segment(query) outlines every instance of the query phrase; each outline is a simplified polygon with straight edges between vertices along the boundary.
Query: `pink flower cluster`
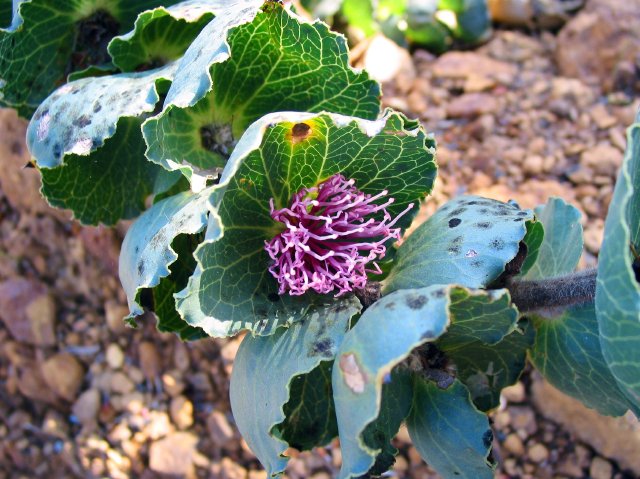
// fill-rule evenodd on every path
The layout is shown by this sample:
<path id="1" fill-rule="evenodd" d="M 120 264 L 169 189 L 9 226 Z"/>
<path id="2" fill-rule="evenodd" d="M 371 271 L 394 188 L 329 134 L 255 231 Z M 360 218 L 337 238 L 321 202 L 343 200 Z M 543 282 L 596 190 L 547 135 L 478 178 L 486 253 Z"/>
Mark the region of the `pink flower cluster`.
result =
<path id="1" fill-rule="evenodd" d="M 357 190 L 354 179 L 348 180 L 338 173 L 315 187 L 305 188 L 294 194 L 290 206 L 276 210 L 271 199 L 271 218 L 285 225 L 285 229 L 271 240 L 265 242 L 265 249 L 273 261 L 268 271 L 279 281 L 279 294 L 301 295 L 311 289 L 324 295 L 337 289 L 336 297 L 363 287 L 367 281 L 367 273 L 381 274 L 381 270 L 375 261 L 384 257 L 386 252 L 385 243 L 391 239 L 400 240 L 400 228 L 393 228 L 399 218 L 412 208 L 412 203 L 394 220 L 385 208 L 395 201 L 391 198 L 376 206 L 375 201 L 388 195 L 386 190 L 372 196 Z M 382 216 L 380 221 L 371 215 Z"/>

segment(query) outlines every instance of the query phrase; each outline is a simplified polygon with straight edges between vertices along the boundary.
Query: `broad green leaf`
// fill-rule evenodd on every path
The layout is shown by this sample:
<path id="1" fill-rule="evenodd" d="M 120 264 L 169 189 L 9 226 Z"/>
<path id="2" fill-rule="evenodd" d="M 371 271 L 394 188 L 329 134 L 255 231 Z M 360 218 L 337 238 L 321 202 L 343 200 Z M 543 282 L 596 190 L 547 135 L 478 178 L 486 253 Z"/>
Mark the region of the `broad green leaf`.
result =
<path id="1" fill-rule="evenodd" d="M 119 275 L 130 309 L 130 318 L 134 318 L 144 312 L 139 302 L 139 297 L 142 290 L 159 286 L 161 279 L 170 276 L 170 266 L 179 258 L 171 245 L 179 235 L 193 235 L 205 229 L 208 215 L 212 225 L 208 230 L 213 231 L 216 220 L 216 214 L 209 214 L 208 198 L 211 190 L 206 190 L 199 194 L 183 193 L 165 199 L 155 204 L 138 218 L 129 229 L 122 245 L 119 264 Z"/>
<path id="2" fill-rule="evenodd" d="M 488 39 L 491 34 L 491 20 L 486 0 L 439 0 L 438 4 L 439 12 L 437 16 L 440 21 L 446 25 L 452 31 L 455 38 L 464 44 L 469 45 L 473 45 Z M 450 11 L 453 15 L 447 15 Z"/>
<path id="3" fill-rule="evenodd" d="M 490 345 L 480 341 L 469 343 L 465 347 L 450 351 L 443 347 L 444 352 L 452 363 L 456 371 L 456 376 L 467 388 L 476 407 L 482 411 L 488 411 L 499 406 L 502 389 L 516 382 L 525 368 L 527 356 L 527 351 L 533 344 L 535 336 L 535 331 L 528 321 L 522 320 L 518 328 L 496 344 Z"/>
<path id="4" fill-rule="evenodd" d="M 540 247 L 544 239 L 544 228 L 541 222 L 533 220 L 526 223 L 527 232 L 522 241 L 524 242 L 527 248 L 527 254 L 525 260 L 522 265 L 520 275 L 524 276 L 529 272 L 531 268 L 536 262 L 540 252 Z"/>
<path id="5" fill-rule="evenodd" d="M 40 167 L 51 168 L 64 164 L 68 155 L 87 156 L 104 145 L 105 141 L 116 134 L 116 128 L 120 118 L 138 118 L 153 111 L 159 99 L 159 89 L 162 83 L 171 79 L 175 70 L 175 64 L 142 73 L 129 73 L 76 80 L 61 87 L 40 105 L 28 127 L 27 134 L 27 144 L 31 153 Z"/>
<path id="6" fill-rule="evenodd" d="M 331 383 L 331 379 L 333 363 L 325 360 L 309 373 L 298 375 L 290 380 L 289 401 L 282 407 L 286 419 L 272 430 L 291 447 L 301 451 L 325 445 L 338 435 L 338 431 Z M 319 347 L 323 348 L 330 343 L 319 343 Z"/>
<path id="7" fill-rule="evenodd" d="M 494 478 L 493 467 L 488 458 L 493 437 L 487 416 L 476 409 L 470 399 L 469 392 L 457 379 L 446 389 L 441 389 L 432 382 L 416 377 L 414 384 L 414 397 L 412 409 L 407 421 L 407 427 L 414 445 L 425 460 L 444 479 L 490 479 Z"/>
<path id="8" fill-rule="evenodd" d="M 408 0 L 404 21 L 407 25 L 403 32 L 409 42 L 410 43 L 419 45 L 435 53 L 442 53 L 450 48 L 453 42 L 452 33 L 447 27 L 437 20 L 435 15 L 437 11 L 437 0 L 418 1 Z"/>
<path id="9" fill-rule="evenodd" d="M 206 24 L 211 21 L 216 10 L 222 10 L 227 2 L 220 0 L 191 0 L 176 4 L 167 8 L 161 7 L 141 13 L 136 20 L 134 30 L 124 35 L 114 37 L 108 45 L 108 51 L 114 64 L 123 71 L 134 71 L 143 68 L 154 68 L 176 60 L 181 57 Z"/>
<path id="10" fill-rule="evenodd" d="M 298 320 L 313 300 L 322 300 L 310 294 L 303 296 L 278 295 L 278 283 L 267 270 L 270 260 L 264 249 L 264 242 L 280 232 L 270 215 L 269 202 L 273 198 L 276 209 L 288 204 L 292 195 L 304 187 L 310 187 L 339 172 L 352 180 L 361 191 L 375 194 L 386 189 L 396 201 L 387 208 L 392 216 L 399 214 L 410 204 L 418 201 L 431 190 L 436 170 L 433 158 L 433 140 L 401 114 L 389 112 L 376 122 L 330 114 L 280 113 L 266 116 L 249 128 L 234 151 L 221 177 L 215 201 L 224 230 L 222 237 L 216 241 L 205 241 L 196 252 L 199 268 L 186 289 L 179 294 L 178 307 L 186 321 L 203 329 L 213 336 L 228 336 L 245 329 L 264 335 L 271 334 L 276 328 Z M 397 224 L 402 227 L 408 226 L 412 215 L 406 214 Z"/>
<path id="11" fill-rule="evenodd" d="M 51 205 L 60 208 L 67 208 L 73 211 L 74 217 L 83 224 L 103 224 L 112 225 L 121 219 L 128 219 L 138 216 L 145 208 L 145 199 L 151 194 L 162 191 L 177 181 L 179 175 L 147 161 L 144 156 L 144 143 L 140 134 L 140 120 L 133 118 L 123 118 L 119 121 L 116 134 L 105 142 L 104 146 L 92 154 L 88 162 L 86 157 L 75 154 L 67 155 L 64 164 L 53 167 L 41 167 L 42 181 L 42 193 Z"/>
<path id="12" fill-rule="evenodd" d="M 213 90 L 191 107 L 182 109 L 170 104 L 161 115 L 147 121 L 143 129 L 149 149 L 147 155 L 152 161 L 162 164 L 165 168 L 193 170 L 198 176 L 214 175 L 216 170 L 224 165 L 237 140 L 251 123 L 268 113 L 276 111 L 304 111 L 313 112 L 330 111 L 374 120 L 379 114 L 379 86 L 364 73 L 358 73 L 349 66 L 348 53 L 344 37 L 329 31 L 326 25 L 320 22 L 308 23 L 286 10 L 276 6 L 258 14 L 253 22 L 236 27 L 228 36 L 230 58 L 223 63 L 217 63 L 212 66 Z"/>
<path id="13" fill-rule="evenodd" d="M 164 103 L 165 110 L 171 104 L 182 108 L 193 105 L 210 91 L 212 84 L 212 78 L 210 72 L 211 65 L 224 62 L 229 58 L 230 51 L 227 37 L 232 29 L 241 25 L 252 22 L 263 5 L 264 0 L 230 0 L 224 3 L 224 8 L 216 10 L 216 17 L 204 27 L 179 61 L 176 75 Z M 274 6 L 269 8 L 280 8 Z"/>
<path id="14" fill-rule="evenodd" d="M 382 388 L 380 408 L 377 418 L 366 426 L 361 435 L 363 443 L 368 449 L 378 451 L 373 464 L 364 477 L 376 477 L 383 474 L 389 470 L 395 462 L 395 457 L 399 451 L 391 442 L 396 435 L 402 423 L 409 413 L 412 403 L 412 376 L 408 370 L 395 369 L 386 377 Z"/>
<path id="15" fill-rule="evenodd" d="M 426 343 L 434 343 L 438 347 L 448 344 L 450 351 L 455 355 L 458 346 L 462 352 L 467 346 L 473 347 L 472 337 L 484 338 L 489 343 L 495 342 L 514 329 L 515 310 L 509 306 L 508 296 L 505 292 L 469 291 L 456 286 L 433 285 L 426 288 L 396 291 L 382 298 L 364 312 L 358 322 L 347 335 L 338 353 L 333 373 L 333 387 L 342 451 L 343 465 L 340 478 L 357 477 L 368 472 L 377 460 L 393 458 L 388 442 L 390 433 L 386 433 L 373 442 L 367 432 L 379 420 L 381 412 L 380 405 L 384 400 L 384 384 L 391 378 L 392 383 L 396 380 L 389 375 L 393 368 L 404 361 L 414 349 Z M 475 313 L 479 316 L 477 333 L 471 333 L 468 329 L 470 319 Z M 397 416 L 390 424 L 397 429 L 400 420 Z M 403 401 L 399 398 L 398 407 L 404 412 Z"/>
<path id="16" fill-rule="evenodd" d="M 545 206 L 536 208 L 535 212 L 537 218 L 544 228 L 544 237 L 537 253 L 537 259 L 523 277 L 525 279 L 543 279 L 565 275 L 574 271 L 582 254 L 583 246 L 583 231 L 580 221 L 581 214 L 578 209 L 559 198 L 551 198 Z"/>
<path id="17" fill-rule="evenodd" d="M 437 343 L 438 347 L 451 353 L 465 348 L 469 345 L 478 342 L 490 345 L 498 343 L 507 335 L 514 331 L 517 325 L 518 315 L 517 309 L 511 305 L 509 292 L 505 289 L 487 291 L 486 295 L 475 295 L 471 290 L 459 289 L 451 292 L 451 300 L 450 311 L 452 323 L 446 334 Z"/>
<path id="18" fill-rule="evenodd" d="M 571 308 L 559 317 L 552 319 L 533 316 L 536 329 L 536 342 L 530 354 L 533 363 L 551 384 L 565 393 L 578 399 L 587 406 L 595 409 L 603 415 L 622 416 L 630 407 L 636 414 L 640 414 L 640 407 L 632 404 L 620 390 L 604 359 L 598 334 L 598 326 L 593 304 Z"/>
<path id="19" fill-rule="evenodd" d="M 36 108 L 53 90 L 62 85 L 70 72 L 107 61 L 106 44 L 115 35 L 129 30 L 139 12 L 162 4 L 169 5 L 176 2 L 157 0 L 141 0 L 133 2 L 128 0 L 106 0 L 99 2 L 79 2 L 75 0 L 25 0 L 18 3 L 11 27 L 0 30 L 0 101 L 3 105 L 16 108 L 22 116 L 29 117 Z"/>
<path id="20" fill-rule="evenodd" d="M 333 16 L 339 9 L 344 0 L 301 0 L 300 2 L 303 8 L 314 18 L 326 20 Z"/>
<path id="21" fill-rule="evenodd" d="M 186 287 L 189 278 L 193 273 L 196 267 L 196 261 L 192 254 L 203 239 L 203 234 L 188 235 L 181 234 L 174 239 L 170 247 L 179 257 L 169 266 L 170 274 L 160 279 L 159 284 L 151 289 L 153 303 L 151 308 L 157 318 L 156 328 L 161 332 L 168 332 L 177 334 L 184 341 L 190 341 L 208 337 L 202 329 L 190 326 L 182 319 L 176 309 L 174 294 Z"/>
<path id="22" fill-rule="evenodd" d="M 415 230 L 397 250 L 397 264 L 385 281 L 384 289 L 385 293 L 402 289 L 422 287 L 434 284 L 458 284 L 472 288 L 486 287 L 499 277 L 504 270 L 507 263 L 515 257 L 526 232 L 525 222 L 534 218 L 530 210 L 520 210 L 517 206 L 475 196 L 463 196 L 450 201 L 440 208 L 424 223 Z"/>
<path id="23" fill-rule="evenodd" d="M 632 245 L 636 254 L 640 254 L 640 118 L 627 132 L 627 149 L 622 167 L 618 177 L 605 225 L 604 241 L 599 255 L 598 278 L 596 296 L 596 308 L 603 354 L 620 387 L 638 409 L 640 402 L 640 286 L 639 282 L 640 260 L 635 258 L 636 273 L 633 269 L 634 257 L 630 250 Z"/>
<path id="24" fill-rule="evenodd" d="M 359 302 L 354 298 L 344 298 L 336 300 L 328 300 L 328 304 L 310 309 L 303 319 L 289 328 L 279 330 L 273 336 L 265 337 L 246 335 L 235 358 L 230 387 L 231 405 L 236 423 L 241 433 L 270 476 L 274 476 L 284 470 L 288 459 L 282 456 L 289 445 L 280 438 L 276 427 L 286 419 L 283 408 L 290 398 L 291 380 L 297 376 L 311 372 L 322 362 L 332 360 L 347 330 L 350 318 L 360 310 Z"/>
<path id="25" fill-rule="evenodd" d="M 333 386 L 343 462 L 339 477 L 343 479 L 361 476 L 370 470 L 379 454 L 390 446 L 381 442 L 371 443 L 371 436 L 365 439 L 363 435 L 369 425 L 379 417 L 385 379 L 389 378 L 392 369 L 408 357 L 413 349 L 425 343 L 434 341 L 445 333 L 450 323 L 449 313 L 450 295 L 454 287 L 434 285 L 426 288 L 411 290 L 400 290 L 382 298 L 367 309 L 356 324 L 347 334 L 338 352 L 333 372 Z"/>

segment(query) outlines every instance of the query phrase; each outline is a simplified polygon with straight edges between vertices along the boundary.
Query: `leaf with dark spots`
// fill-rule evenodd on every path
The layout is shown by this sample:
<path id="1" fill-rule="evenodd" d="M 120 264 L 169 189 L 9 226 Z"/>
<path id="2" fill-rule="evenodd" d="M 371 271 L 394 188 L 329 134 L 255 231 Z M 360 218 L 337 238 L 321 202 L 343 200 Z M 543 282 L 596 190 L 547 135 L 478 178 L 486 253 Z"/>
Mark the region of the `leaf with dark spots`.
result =
<path id="1" fill-rule="evenodd" d="M 308 124 L 304 123 L 296 123 L 292 128 L 291 132 L 292 142 L 295 144 L 300 142 L 304 140 L 309 136 L 311 132 L 311 128 Z"/>
<path id="2" fill-rule="evenodd" d="M 417 295 L 415 296 L 408 296 L 406 299 L 406 303 L 409 308 L 414 309 L 420 309 L 424 307 L 428 301 L 427 297 L 423 295 Z"/>
<path id="3" fill-rule="evenodd" d="M 474 227 L 481 229 L 489 229 L 493 226 L 491 222 L 479 222 L 474 224 Z"/>
<path id="4" fill-rule="evenodd" d="M 332 339 L 326 337 L 317 340 L 312 346 L 308 354 L 312 356 L 317 356 L 332 357 L 333 352 L 334 348 L 334 343 Z"/>
<path id="5" fill-rule="evenodd" d="M 448 225 L 449 223 L 449 228 L 454 228 L 460 225 L 461 223 L 461 219 L 457 218 L 453 218 L 449 220 Z"/>

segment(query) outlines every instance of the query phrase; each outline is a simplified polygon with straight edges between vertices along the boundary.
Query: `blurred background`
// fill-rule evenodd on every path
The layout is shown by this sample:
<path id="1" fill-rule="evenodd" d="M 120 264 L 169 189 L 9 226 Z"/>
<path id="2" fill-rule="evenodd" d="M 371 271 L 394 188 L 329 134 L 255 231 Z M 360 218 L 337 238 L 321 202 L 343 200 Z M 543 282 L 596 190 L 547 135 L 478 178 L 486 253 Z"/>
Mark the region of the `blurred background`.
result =
<path id="1" fill-rule="evenodd" d="M 182 478 L 263 479 L 267 476 L 234 427 L 228 399 L 229 376 L 240 338 L 183 343 L 173 335 L 157 333 L 153 316 L 144 317 L 138 330 L 127 328 L 121 319 L 128 313 L 117 275 L 119 245 L 129 224 L 123 222 L 115 230 L 78 226 L 67 213 L 49 208 L 39 195 L 39 173 L 32 168 L 24 140 L 26 125 L 12 110 L 0 110 L 0 478 Z M 632 123 L 640 103 L 640 0 L 527 0 L 494 0 L 484 4 L 487 21 L 469 23 L 460 16 L 436 15 L 419 9 L 404 17 L 393 15 L 393 1 L 377 20 L 382 27 L 370 28 L 348 11 L 318 12 L 323 3 L 310 0 L 301 5 L 345 31 L 352 45 L 352 64 L 366 69 L 383 84 L 383 103 L 420 119 L 437 140 L 440 171 L 434 192 L 423 207 L 417 221 L 422 221 L 448 198 L 468 192 L 502 200 L 515 199 L 527 209 L 558 195 L 581 209 L 586 238 L 582 266 L 594 265 L 602 238 L 603 223 L 625 147 L 625 128 Z M 552 388 L 534 373 L 526 373 L 517 384 L 504 391 L 501 407 L 491 415 L 495 433 L 494 457 L 500 461 L 498 478 L 640 478 L 640 424 L 630 415 L 616 419 L 602 417 Z M 335 445 L 309 453 L 292 452 L 287 478 L 333 478 L 340 464 L 340 451 Z M 396 441 L 401 452 L 389 478 L 437 478 L 419 458 L 404 429 Z"/>

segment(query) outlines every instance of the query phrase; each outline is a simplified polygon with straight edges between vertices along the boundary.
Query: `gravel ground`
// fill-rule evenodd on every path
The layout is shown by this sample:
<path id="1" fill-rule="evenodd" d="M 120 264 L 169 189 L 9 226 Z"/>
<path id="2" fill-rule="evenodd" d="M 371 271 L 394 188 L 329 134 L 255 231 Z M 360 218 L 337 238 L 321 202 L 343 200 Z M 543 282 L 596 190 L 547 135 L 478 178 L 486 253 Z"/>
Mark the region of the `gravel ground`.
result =
<path id="1" fill-rule="evenodd" d="M 173 336 L 158 333 L 150 316 L 137 331 L 126 328 L 120 320 L 128 310 L 117 279 L 118 246 L 127 225 L 111 230 L 79 227 L 64 213 L 51 211 L 38 197 L 37 172 L 24 167 L 29 157 L 22 140 L 25 125 L 11 111 L 0 111 L 0 270 L 0 460 L 0 478 L 103 477 L 117 478 L 192 477 L 232 479 L 264 479 L 266 475 L 235 429 L 228 401 L 228 378 L 240 339 L 182 343 Z M 398 74 L 384 85 L 386 104 L 420 118 L 438 140 L 439 179 L 433 195 L 420 212 L 422 220 L 448 198 L 461 193 L 474 193 L 505 200 L 515 197 L 523 207 L 535 206 L 554 194 L 574 203 L 584 212 L 586 250 L 582 265 L 594 264 L 602 236 L 603 221 L 625 146 L 624 130 L 632 121 L 639 103 L 632 98 L 638 79 L 623 77 L 618 83 L 595 72 L 580 79 L 564 77 L 566 58 L 554 54 L 567 39 L 563 34 L 498 31 L 491 41 L 475 51 L 449 53 L 438 59 L 421 50 L 410 56 L 397 51 Z M 532 400 L 541 379 L 528 371 L 519 383 L 504 391 L 502 406 L 492 416 L 496 435 L 494 456 L 500 460 L 499 478 L 640 478 L 640 469 L 634 470 L 598 445 L 578 435 L 559 419 L 549 420 Z M 340 450 L 335 445 L 309 453 L 292 453 L 287 478 L 333 478 L 340 464 Z M 396 442 L 401 451 L 391 477 L 423 478 L 438 477 L 422 462 L 403 429 Z M 360 61 L 373 69 L 385 42 L 373 42 Z"/>

